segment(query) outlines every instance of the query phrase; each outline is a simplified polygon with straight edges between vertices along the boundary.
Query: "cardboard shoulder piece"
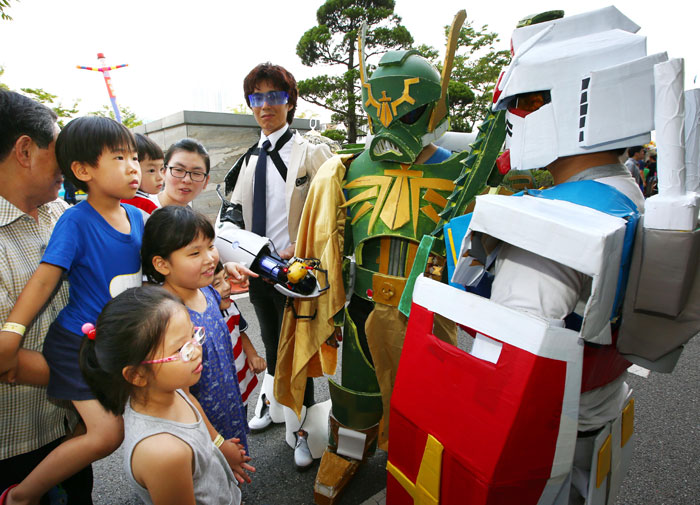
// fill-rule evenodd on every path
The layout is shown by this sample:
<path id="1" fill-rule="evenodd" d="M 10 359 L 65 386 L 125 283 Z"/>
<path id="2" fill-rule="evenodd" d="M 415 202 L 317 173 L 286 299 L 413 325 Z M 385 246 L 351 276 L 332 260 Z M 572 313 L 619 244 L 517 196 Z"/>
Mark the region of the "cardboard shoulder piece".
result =
<path id="1" fill-rule="evenodd" d="M 417 281 L 403 350 L 391 402 L 391 420 L 386 504 L 439 503 L 448 504 L 559 503 L 555 499 L 563 493 L 568 497 L 568 486 L 564 485 L 572 464 L 576 438 L 582 364 L 583 344 L 577 334 L 542 318 L 507 308 L 484 298 L 420 276 Z M 432 335 L 433 318 L 436 313 L 479 332 L 474 347 L 468 352 L 441 341 Z M 450 416 L 434 415 L 446 402 L 451 405 Z"/>
<path id="2" fill-rule="evenodd" d="M 671 372 L 680 356 L 684 344 L 700 330 L 700 230 L 698 226 L 698 196 L 696 192 L 700 164 L 698 154 L 698 125 L 700 121 L 697 104 L 700 97 L 697 91 L 683 92 L 683 60 L 676 59 L 655 65 L 655 121 L 657 132 L 659 193 L 647 199 L 644 220 L 636 241 L 618 345 L 619 351 L 630 361 L 659 372 Z"/>
<path id="3" fill-rule="evenodd" d="M 599 344 L 608 344 L 612 342 L 609 322 L 614 311 L 628 221 L 584 206 L 561 200 L 550 200 L 526 195 L 519 197 L 492 195 L 477 196 L 477 204 L 469 226 L 469 230 L 462 243 L 461 251 L 452 281 L 468 284 L 477 280 L 495 259 L 497 242 L 504 242 L 567 266 L 591 278 L 591 292 L 585 306 L 580 334 L 585 340 Z M 489 254 L 487 262 L 480 260 L 472 255 L 478 242 Z"/>

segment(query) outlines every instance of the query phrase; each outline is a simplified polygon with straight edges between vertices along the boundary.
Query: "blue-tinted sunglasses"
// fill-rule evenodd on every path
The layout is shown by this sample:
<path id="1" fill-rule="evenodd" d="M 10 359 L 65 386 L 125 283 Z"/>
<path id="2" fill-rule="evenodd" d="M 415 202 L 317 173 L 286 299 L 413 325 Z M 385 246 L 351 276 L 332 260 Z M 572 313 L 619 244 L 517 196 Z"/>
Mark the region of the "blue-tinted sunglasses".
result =
<path id="1" fill-rule="evenodd" d="M 262 107 L 266 101 L 269 105 L 282 105 L 288 103 L 289 96 L 286 91 L 271 91 L 264 93 L 255 93 L 248 95 L 249 102 L 251 107 Z"/>

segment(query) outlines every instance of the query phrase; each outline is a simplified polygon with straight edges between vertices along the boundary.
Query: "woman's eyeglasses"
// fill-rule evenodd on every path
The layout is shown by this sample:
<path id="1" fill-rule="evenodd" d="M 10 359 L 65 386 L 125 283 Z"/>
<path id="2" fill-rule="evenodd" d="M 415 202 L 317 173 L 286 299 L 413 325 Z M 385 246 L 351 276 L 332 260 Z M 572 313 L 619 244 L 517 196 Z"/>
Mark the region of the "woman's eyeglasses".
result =
<path id="1" fill-rule="evenodd" d="M 176 178 L 183 179 L 189 174 L 190 178 L 193 182 L 201 182 L 205 180 L 207 176 L 206 172 L 196 171 L 189 171 L 183 168 L 170 166 L 167 166 L 172 176 Z"/>

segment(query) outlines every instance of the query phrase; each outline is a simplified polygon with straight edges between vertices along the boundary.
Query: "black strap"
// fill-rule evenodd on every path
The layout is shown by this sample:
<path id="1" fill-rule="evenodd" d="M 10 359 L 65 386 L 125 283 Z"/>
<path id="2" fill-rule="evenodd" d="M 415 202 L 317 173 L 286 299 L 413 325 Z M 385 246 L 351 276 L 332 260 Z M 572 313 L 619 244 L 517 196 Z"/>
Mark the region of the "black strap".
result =
<path id="1" fill-rule="evenodd" d="M 292 130 L 288 128 L 287 130 L 280 138 L 277 142 L 273 150 L 268 152 L 268 156 L 272 159 L 274 165 L 282 178 L 286 183 L 287 167 L 284 163 L 279 154 L 280 149 L 293 137 Z M 259 156 L 259 148 L 256 146 L 252 153 Z"/>
<path id="2" fill-rule="evenodd" d="M 287 167 L 284 163 L 279 154 L 279 152 L 284 145 L 291 139 L 293 135 L 289 127 L 286 132 L 282 135 L 276 144 L 274 149 L 269 153 L 269 155 L 283 180 L 286 182 L 287 172 Z"/>
<path id="3" fill-rule="evenodd" d="M 257 142 L 247 150 L 245 154 L 240 157 L 226 175 L 224 179 L 225 185 L 225 194 L 229 194 L 235 187 L 242 168 L 244 163 L 247 164 L 252 154 L 257 154 Z"/>
<path id="4" fill-rule="evenodd" d="M 252 155 L 259 156 L 259 148 L 257 142 L 247 150 L 245 154 L 240 157 L 224 178 L 225 184 L 225 194 L 229 194 L 234 189 L 244 163 L 247 164 Z M 294 134 L 289 127 L 286 132 L 281 136 L 273 150 L 268 153 L 281 176 L 286 183 L 287 169 L 278 152 L 293 136 Z"/>

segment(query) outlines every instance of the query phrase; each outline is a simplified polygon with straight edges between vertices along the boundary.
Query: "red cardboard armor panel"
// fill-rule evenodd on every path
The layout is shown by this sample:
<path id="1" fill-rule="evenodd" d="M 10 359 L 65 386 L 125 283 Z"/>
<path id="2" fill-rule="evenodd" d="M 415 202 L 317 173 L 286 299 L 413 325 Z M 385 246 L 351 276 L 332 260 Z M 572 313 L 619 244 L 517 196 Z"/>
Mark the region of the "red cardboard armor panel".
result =
<path id="1" fill-rule="evenodd" d="M 433 313 L 414 302 L 412 308 L 391 404 L 391 416 L 389 462 L 415 483 L 428 434 L 432 435 L 444 446 L 440 485 L 440 504 L 536 504 L 550 477 L 559 435 L 567 366 L 566 362 L 537 356 L 504 342 L 497 364 L 481 360 L 432 336 Z M 390 473 L 387 488 L 387 504 L 413 504 L 413 499 Z"/>

